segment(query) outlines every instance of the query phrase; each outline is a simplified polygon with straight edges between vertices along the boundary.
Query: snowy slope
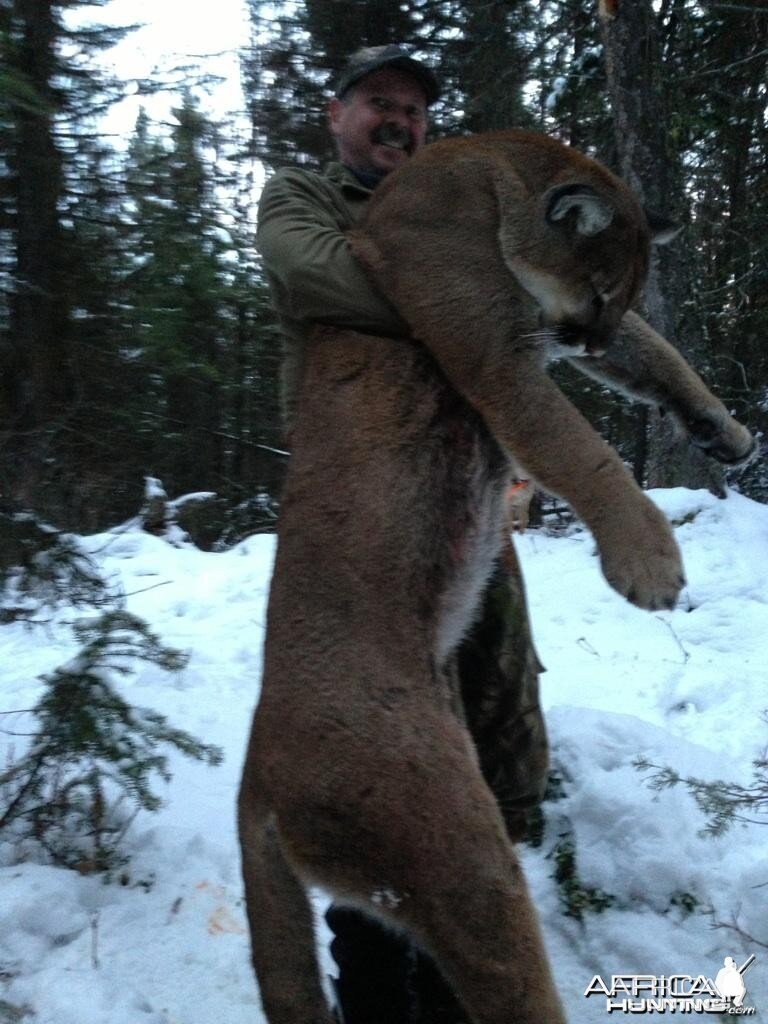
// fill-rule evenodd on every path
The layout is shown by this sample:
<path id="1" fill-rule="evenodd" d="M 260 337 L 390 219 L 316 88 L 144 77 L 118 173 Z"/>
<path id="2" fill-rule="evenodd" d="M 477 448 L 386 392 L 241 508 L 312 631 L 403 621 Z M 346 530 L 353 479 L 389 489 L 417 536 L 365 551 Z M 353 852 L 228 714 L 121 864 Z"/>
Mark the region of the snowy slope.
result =
<path id="1" fill-rule="evenodd" d="M 768 730 L 760 715 L 768 704 L 768 509 L 733 493 L 722 502 L 701 491 L 652 491 L 652 496 L 676 524 L 690 582 L 676 611 L 650 614 L 634 609 L 613 593 L 600 577 L 591 537 L 580 529 L 559 537 L 532 530 L 519 539 L 539 654 L 548 670 L 542 682 L 554 756 L 567 774 L 562 798 L 547 805 L 547 830 L 541 848 L 524 850 L 525 867 L 541 913 L 557 981 L 572 1024 L 607 1021 L 604 997 L 583 995 L 594 974 L 715 974 L 729 954 L 741 965 L 752 952 L 758 957 L 747 974 L 747 1004 L 758 1008 L 752 1019 L 768 1021 L 768 826 L 739 824 L 719 840 L 698 835 L 705 819 L 682 788 L 654 793 L 631 764 L 638 756 L 697 776 L 749 783 L 751 763 L 768 742 Z M 171 722 L 225 749 L 225 762 L 217 769 L 173 757 L 174 778 L 160 813 L 138 817 L 127 837 L 132 856 L 125 885 L 111 885 L 48 865 L 0 863 L 0 1021 L 25 1019 L 41 1024 L 264 1024 L 248 959 L 235 833 L 234 800 L 249 720 L 258 692 L 266 600 L 274 540 L 258 536 L 221 555 L 175 546 L 130 527 L 82 541 L 129 595 L 127 608 L 147 619 L 165 642 L 191 652 L 189 666 L 173 678 L 148 665 L 122 683 L 130 700 L 168 714 Z M 74 647 L 66 621 L 78 613 L 65 609 L 45 629 L 6 624 L 0 631 L 3 710 L 30 708 L 39 693 L 38 677 L 71 657 Z M 574 836 L 579 880 L 612 894 L 612 906 L 579 922 L 561 914 L 551 851 L 564 832 Z M 0 734 L 0 757 L 4 760 L 24 741 Z M 1 724 L 23 732 L 23 716 L 5 716 Z M 697 901 L 692 914 L 675 904 L 684 893 Z M 746 938 L 731 928 L 713 928 L 713 920 L 737 925 Z"/>

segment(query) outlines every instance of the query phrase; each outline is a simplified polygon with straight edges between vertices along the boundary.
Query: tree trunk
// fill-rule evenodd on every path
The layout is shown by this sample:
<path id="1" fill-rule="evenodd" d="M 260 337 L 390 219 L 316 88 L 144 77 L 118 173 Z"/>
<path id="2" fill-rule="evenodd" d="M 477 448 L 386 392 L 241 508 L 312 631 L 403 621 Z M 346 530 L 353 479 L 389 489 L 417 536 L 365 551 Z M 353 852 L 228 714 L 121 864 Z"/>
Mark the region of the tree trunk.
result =
<path id="1" fill-rule="evenodd" d="M 664 68 L 660 52 L 658 24 L 650 0 L 598 0 L 608 86 L 613 111 L 618 168 L 620 174 L 648 208 L 660 210 L 669 206 L 670 197 L 676 196 L 674 157 L 667 150 L 666 113 L 664 106 Z M 647 455 L 647 482 L 649 486 L 705 488 L 720 496 L 724 494 L 724 478 L 721 468 L 692 447 L 675 430 L 669 419 L 653 411 L 650 416 Z M 679 266 L 660 249 L 654 248 L 651 254 L 649 273 L 644 296 L 645 311 L 650 324 L 671 342 L 675 344 L 674 319 L 668 297 L 679 295 L 682 289 L 676 285 L 680 274 Z M 693 355 L 678 344 L 686 359 Z"/>
<path id="2" fill-rule="evenodd" d="M 11 340 L 15 353 L 14 416 L 17 426 L 33 430 L 50 422 L 65 407 L 70 391 L 65 344 L 66 309 L 60 285 L 61 250 L 58 207 L 62 186 L 61 158 L 54 143 L 53 122 L 56 100 L 52 84 L 56 69 L 55 46 L 58 30 L 51 0 L 15 0 L 14 13 L 21 37 L 16 72 L 23 77 L 36 99 L 31 103 L 17 103 L 14 108 L 15 135 L 12 168 L 15 193 L 16 286 L 11 315 Z"/>

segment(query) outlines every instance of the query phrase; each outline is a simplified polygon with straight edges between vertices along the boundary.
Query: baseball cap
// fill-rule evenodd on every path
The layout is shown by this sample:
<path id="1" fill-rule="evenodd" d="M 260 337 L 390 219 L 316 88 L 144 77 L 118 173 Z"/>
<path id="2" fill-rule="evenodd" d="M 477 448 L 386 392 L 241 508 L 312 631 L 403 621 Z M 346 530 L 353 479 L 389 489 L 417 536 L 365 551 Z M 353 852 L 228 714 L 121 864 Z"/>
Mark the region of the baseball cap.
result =
<path id="1" fill-rule="evenodd" d="M 353 54 L 340 74 L 335 87 L 335 96 L 340 99 L 354 84 L 367 75 L 382 68 L 391 67 L 404 72 L 416 79 L 425 92 L 428 105 L 436 101 L 440 94 L 440 87 L 437 77 L 430 68 L 412 56 L 406 48 L 397 44 L 363 48 Z"/>

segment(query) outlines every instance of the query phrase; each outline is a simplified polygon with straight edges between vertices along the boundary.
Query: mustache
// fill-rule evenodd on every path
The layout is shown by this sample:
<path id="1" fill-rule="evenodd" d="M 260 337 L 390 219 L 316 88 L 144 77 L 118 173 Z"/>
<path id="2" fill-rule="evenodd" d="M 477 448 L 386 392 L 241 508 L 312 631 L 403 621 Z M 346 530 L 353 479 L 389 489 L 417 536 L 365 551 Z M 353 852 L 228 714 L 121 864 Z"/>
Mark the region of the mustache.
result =
<path id="1" fill-rule="evenodd" d="M 410 151 L 412 147 L 412 142 L 411 135 L 407 128 L 392 122 L 385 122 L 372 132 L 371 138 L 374 143 Z"/>

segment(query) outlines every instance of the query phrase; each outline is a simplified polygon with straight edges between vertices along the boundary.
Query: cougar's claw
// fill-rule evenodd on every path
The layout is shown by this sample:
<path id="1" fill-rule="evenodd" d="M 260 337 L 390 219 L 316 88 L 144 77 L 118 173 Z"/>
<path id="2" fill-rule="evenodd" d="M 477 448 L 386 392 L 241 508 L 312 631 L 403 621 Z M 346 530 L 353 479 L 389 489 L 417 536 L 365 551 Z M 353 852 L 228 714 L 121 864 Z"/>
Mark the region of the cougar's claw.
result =
<path id="1" fill-rule="evenodd" d="M 732 466 L 745 465 L 754 457 L 757 451 L 756 440 L 747 428 L 731 417 L 724 420 L 717 416 L 704 416 L 688 422 L 687 427 L 691 441 L 695 446 L 700 448 L 709 456 L 724 464 Z"/>

